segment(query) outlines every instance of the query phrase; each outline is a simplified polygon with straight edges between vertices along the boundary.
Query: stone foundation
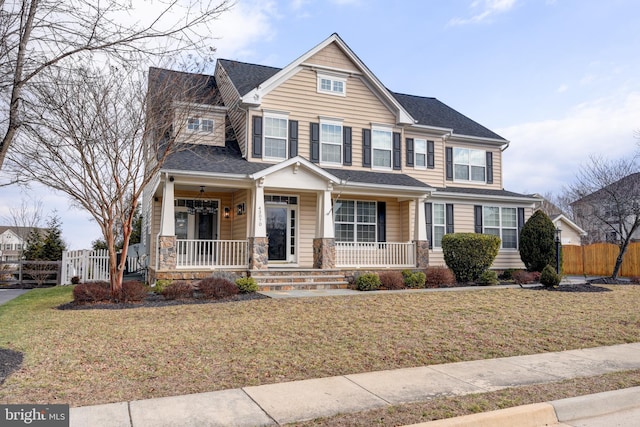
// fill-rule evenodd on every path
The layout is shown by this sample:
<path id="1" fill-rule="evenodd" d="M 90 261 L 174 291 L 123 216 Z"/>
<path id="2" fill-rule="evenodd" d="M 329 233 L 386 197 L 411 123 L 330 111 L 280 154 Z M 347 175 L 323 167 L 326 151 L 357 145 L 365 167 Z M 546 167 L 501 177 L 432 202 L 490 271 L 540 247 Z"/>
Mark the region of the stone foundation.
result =
<path id="1" fill-rule="evenodd" d="M 314 258 L 313 267 L 315 269 L 331 269 L 335 268 L 336 254 L 335 239 L 329 238 L 315 238 L 313 241 L 313 260 Z"/>
<path id="2" fill-rule="evenodd" d="M 416 245 L 416 269 L 426 269 L 429 264 L 429 242 L 425 240 L 426 241 L 413 241 Z"/>
<path id="3" fill-rule="evenodd" d="M 175 236 L 159 236 L 159 244 L 160 248 L 159 253 L 159 257 L 158 270 L 172 270 L 176 268 L 177 264 L 177 256 L 176 251 L 177 241 Z"/>
<path id="4" fill-rule="evenodd" d="M 249 270 L 263 270 L 268 268 L 268 237 L 251 237 L 248 239 L 249 253 Z"/>

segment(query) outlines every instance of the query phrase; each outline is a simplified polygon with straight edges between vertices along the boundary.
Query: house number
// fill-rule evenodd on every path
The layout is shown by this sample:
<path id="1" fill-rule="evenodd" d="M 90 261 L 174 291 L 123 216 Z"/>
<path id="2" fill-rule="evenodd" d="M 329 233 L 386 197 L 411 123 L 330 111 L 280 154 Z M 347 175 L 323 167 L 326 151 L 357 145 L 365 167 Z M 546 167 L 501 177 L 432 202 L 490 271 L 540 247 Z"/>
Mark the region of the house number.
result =
<path id="1" fill-rule="evenodd" d="M 262 208 L 260 207 L 258 207 L 258 225 L 261 226 L 262 226 L 263 222 L 263 217 Z"/>

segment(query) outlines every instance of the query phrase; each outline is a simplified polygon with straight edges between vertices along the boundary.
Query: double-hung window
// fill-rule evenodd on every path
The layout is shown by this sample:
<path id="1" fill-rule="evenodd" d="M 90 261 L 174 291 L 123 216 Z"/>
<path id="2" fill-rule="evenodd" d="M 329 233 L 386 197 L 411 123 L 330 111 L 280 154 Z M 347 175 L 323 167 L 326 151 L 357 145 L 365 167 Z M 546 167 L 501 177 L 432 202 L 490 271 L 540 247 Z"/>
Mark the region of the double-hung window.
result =
<path id="1" fill-rule="evenodd" d="M 415 167 L 420 168 L 425 168 L 427 165 L 427 141 L 423 139 L 414 139 L 414 151 L 415 159 L 414 163 Z"/>
<path id="2" fill-rule="evenodd" d="M 462 148 L 454 148 L 453 152 L 454 172 L 454 180 L 481 182 L 486 182 L 486 152 L 482 150 L 478 150 Z"/>
<path id="3" fill-rule="evenodd" d="M 483 209 L 483 233 L 496 235 L 502 239 L 502 248 L 509 249 L 517 249 L 518 245 L 517 208 L 495 207 L 485 206 Z"/>
<path id="4" fill-rule="evenodd" d="M 335 212 L 335 235 L 336 241 L 343 242 L 376 242 L 377 218 L 377 207 L 376 202 L 367 201 L 340 200 L 335 202 L 334 206 Z"/>
<path id="5" fill-rule="evenodd" d="M 286 159 L 287 155 L 287 136 L 288 119 L 286 116 L 270 115 L 265 115 L 264 120 L 264 157 L 270 159 Z"/>
<path id="6" fill-rule="evenodd" d="M 391 129 L 379 127 L 372 127 L 372 150 L 373 168 L 380 168 L 391 169 L 392 163 L 391 164 L 392 156 L 392 133 Z"/>
<path id="7" fill-rule="evenodd" d="M 343 138 L 343 128 L 341 122 L 333 120 L 321 120 L 320 125 L 320 154 L 322 163 L 342 164 Z"/>
<path id="8" fill-rule="evenodd" d="M 441 248 L 442 244 L 442 239 L 446 232 L 446 223 L 445 204 L 437 203 L 433 203 L 433 248 Z"/>

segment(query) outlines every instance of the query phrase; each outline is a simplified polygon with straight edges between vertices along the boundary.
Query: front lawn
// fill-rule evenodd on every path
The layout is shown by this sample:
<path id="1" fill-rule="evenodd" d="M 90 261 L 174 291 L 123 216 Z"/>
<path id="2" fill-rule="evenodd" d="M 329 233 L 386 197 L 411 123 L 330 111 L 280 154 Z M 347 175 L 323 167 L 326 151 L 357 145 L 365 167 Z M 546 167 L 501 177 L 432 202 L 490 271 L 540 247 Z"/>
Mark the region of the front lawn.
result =
<path id="1" fill-rule="evenodd" d="M 571 349 L 640 341 L 640 286 L 610 286 L 613 292 L 583 293 L 550 292 L 516 289 L 386 294 L 253 301 L 119 310 L 56 310 L 57 306 L 72 300 L 71 287 L 36 289 L 0 307 L 0 346 L 25 353 L 23 365 L 0 386 L 0 400 L 4 403 L 67 403 L 76 406 L 209 391 L 253 385 L 388 369 Z"/>

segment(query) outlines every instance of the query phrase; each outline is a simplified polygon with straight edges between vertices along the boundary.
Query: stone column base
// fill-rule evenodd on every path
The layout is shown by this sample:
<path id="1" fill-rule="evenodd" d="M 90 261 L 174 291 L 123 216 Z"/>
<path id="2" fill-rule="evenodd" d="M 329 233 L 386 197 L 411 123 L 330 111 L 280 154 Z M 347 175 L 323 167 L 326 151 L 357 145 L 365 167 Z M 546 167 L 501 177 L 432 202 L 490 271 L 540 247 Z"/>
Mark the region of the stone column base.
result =
<path id="1" fill-rule="evenodd" d="M 336 265 L 336 254 L 335 239 L 331 238 L 315 238 L 313 241 L 313 253 L 314 259 L 313 268 L 318 269 L 334 269 Z"/>
<path id="2" fill-rule="evenodd" d="M 249 266 L 248 266 L 250 270 L 263 270 L 268 268 L 268 237 L 250 237 L 248 240 L 249 250 Z"/>
<path id="3" fill-rule="evenodd" d="M 177 243 L 176 236 L 160 236 L 159 239 L 159 257 L 158 270 L 172 270 L 176 269 L 177 263 L 177 254 L 176 249 Z"/>
<path id="4" fill-rule="evenodd" d="M 416 269 L 426 269 L 429 264 L 429 242 L 425 240 L 413 241 L 416 245 Z"/>

